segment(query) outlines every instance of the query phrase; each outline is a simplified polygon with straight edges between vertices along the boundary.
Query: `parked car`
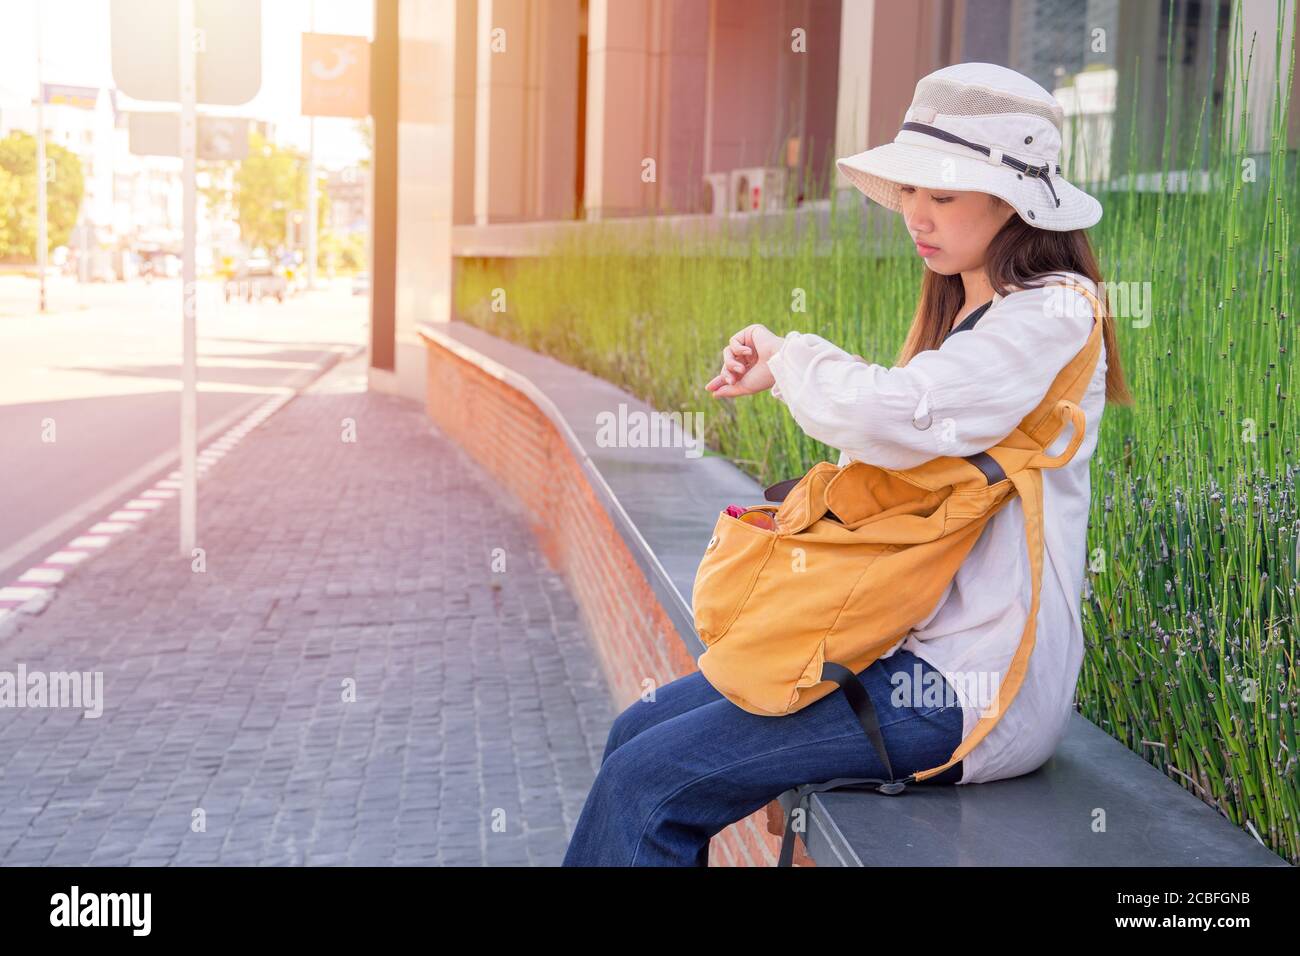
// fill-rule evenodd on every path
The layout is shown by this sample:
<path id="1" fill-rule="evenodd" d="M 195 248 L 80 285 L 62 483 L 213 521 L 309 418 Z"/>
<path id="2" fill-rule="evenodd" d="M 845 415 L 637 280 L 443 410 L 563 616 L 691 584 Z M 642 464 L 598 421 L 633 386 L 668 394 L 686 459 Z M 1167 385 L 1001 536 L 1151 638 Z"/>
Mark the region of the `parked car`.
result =
<path id="1" fill-rule="evenodd" d="M 249 303 L 270 296 L 276 298 L 280 303 L 284 301 L 288 293 L 288 281 L 282 268 L 277 266 L 267 258 L 250 258 L 243 263 L 232 278 L 226 281 L 224 292 L 226 301 L 236 298 L 243 298 Z"/>

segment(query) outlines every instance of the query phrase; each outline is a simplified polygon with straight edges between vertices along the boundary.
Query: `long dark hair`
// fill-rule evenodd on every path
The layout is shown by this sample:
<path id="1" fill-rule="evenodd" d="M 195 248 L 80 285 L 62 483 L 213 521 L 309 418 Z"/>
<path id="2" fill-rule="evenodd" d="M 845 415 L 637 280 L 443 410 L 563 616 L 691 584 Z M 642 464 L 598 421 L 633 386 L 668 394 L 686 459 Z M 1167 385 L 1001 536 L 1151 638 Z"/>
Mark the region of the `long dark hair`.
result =
<path id="1" fill-rule="evenodd" d="M 1096 284 L 1102 306 L 1107 310 L 1102 324 L 1106 358 L 1106 402 L 1131 406 L 1134 401 L 1124 377 L 1114 326 L 1096 257 L 1086 230 L 1060 231 L 1046 230 L 1030 225 L 1018 215 L 1012 215 L 990 242 L 987 254 L 986 269 L 991 286 L 998 295 L 1044 285 L 1051 274 L 1068 271 L 1087 276 Z M 915 318 L 895 364 L 904 365 L 920 352 L 939 347 L 964 303 L 965 293 L 960 274 L 948 276 L 926 269 Z"/>

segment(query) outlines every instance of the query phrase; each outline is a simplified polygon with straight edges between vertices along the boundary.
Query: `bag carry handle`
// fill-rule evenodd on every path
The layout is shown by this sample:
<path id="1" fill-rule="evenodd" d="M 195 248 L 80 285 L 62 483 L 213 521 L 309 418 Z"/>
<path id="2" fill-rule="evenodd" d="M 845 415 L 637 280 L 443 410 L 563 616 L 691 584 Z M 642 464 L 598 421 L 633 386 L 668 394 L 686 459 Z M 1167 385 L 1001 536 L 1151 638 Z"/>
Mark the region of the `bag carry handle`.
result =
<path id="1" fill-rule="evenodd" d="M 1069 442 L 1063 451 L 1058 455 L 1049 457 L 1042 453 L 1037 454 L 1027 463 L 1026 468 L 1052 469 L 1060 467 L 1071 460 L 1081 444 L 1085 435 L 1086 417 L 1081 408 L 1075 403 L 1068 400 L 1062 400 L 1056 404 L 1056 413 L 1073 426 L 1073 433 Z"/>

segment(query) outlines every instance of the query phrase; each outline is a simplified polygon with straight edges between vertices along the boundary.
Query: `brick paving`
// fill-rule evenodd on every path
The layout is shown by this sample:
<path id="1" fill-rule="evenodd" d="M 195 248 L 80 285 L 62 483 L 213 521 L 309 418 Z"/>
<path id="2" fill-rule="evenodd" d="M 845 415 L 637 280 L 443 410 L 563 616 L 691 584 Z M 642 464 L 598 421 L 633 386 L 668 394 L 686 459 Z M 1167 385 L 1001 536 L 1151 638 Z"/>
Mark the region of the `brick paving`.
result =
<path id="1" fill-rule="evenodd" d="M 0 671 L 103 671 L 104 710 L 97 719 L 66 708 L 0 708 L 0 863 L 7 865 L 241 864 L 558 865 L 603 751 L 613 706 L 574 600 L 542 557 L 519 510 L 462 451 L 433 428 L 420 406 L 364 389 L 364 367 L 357 358 L 341 365 L 247 436 L 200 483 L 199 541 L 207 568 L 197 573 L 179 553 L 175 502 L 77 569 L 49 606 L 0 638 Z M 356 442 L 343 441 L 347 418 L 355 422 Z"/>

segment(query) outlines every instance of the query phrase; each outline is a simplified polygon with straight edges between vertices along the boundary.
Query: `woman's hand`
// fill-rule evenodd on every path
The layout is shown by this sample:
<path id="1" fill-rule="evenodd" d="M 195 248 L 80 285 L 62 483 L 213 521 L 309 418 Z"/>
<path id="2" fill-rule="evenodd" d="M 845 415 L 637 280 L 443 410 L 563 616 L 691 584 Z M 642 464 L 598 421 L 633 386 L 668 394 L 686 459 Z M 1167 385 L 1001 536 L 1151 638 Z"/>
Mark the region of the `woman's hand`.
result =
<path id="1" fill-rule="evenodd" d="M 729 398 L 752 394 L 771 388 L 774 383 L 774 378 L 766 362 L 783 344 L 783 338 L 774 334 L 764 326 L 756 323 L 746 327 L 735 334 L 722 352 L 722 370 L 704 387 L 714 393 L 716 398 Z"/>

